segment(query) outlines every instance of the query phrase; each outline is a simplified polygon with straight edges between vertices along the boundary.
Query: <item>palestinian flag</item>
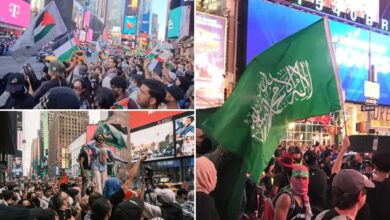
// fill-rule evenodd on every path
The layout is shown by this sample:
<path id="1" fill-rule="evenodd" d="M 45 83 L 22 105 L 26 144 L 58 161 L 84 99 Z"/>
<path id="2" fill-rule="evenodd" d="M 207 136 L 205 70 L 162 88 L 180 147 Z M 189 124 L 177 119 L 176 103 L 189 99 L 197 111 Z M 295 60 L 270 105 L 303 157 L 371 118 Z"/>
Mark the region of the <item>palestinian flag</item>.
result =
<path id="1" fill-rule="evenodd" d="M 127 99 L 123 99 L 115 103 L 114 104 L 114 109 L 127 109 L 128 107 L 129 102 L 129 98 L 125 98 Z"/>
<path id="2" fill-rule="evenodd" d="M 72 57 L 73 52 L 78 50 L 78 45 L 77 47 L 76 41 L 74 37 L 74 33 L 73 32 L 62 35 L 54 40 L 54 44 L 52 45 L 53 53 L 57 58 L 59 60 L 63 62 L 66 61 Z"/>
<path id="3" fill-rule="evenodd" d="M 43 13 L 39 15 L 38 19 L 36 22 L 34 29 L 34 43 L 36 43 L 41 40 L 50 33 L 51 30 L 55 27 L 56 23 L 53 17 L 50 13 L 49 11 L 44 11 Z"/>
<path id="4" fill-rule="evenodd" d="M 33 18 L 29 26 L 23 34 L 18 39 L 12 49 L 12 57 L 19 63 L 25 63 L 30 57 L 34 55 L 46 45 L 51 41 L 62 35 L 67 32 L 66 26 L 65 25 L 56 5 L 55 1 L 51 1 L 37 16 Z"/>

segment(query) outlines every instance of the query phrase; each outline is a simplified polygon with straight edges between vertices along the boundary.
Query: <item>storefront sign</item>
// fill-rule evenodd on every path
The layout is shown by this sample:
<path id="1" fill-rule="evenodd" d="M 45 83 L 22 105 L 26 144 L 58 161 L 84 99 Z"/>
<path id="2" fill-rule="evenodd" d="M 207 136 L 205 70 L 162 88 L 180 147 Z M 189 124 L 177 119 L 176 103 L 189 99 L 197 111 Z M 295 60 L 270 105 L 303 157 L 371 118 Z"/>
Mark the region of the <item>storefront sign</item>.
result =
<path id="1" fill-rule="evenodd" d="M 361 111 L 374 111 L 375 110 L 375 106 L 373 105 L 362 105 L 361 107 Z"/>
<path id="2" fill-rule="evenodd" d="M 389 107 L 380 106 L 376 108 L 374 114 L 373 119 L 376 120 L 390 122 L 390 107 Z"/>
<path id="3" fill-rule="evenodd" d="M 21 0 L 1 0 L 0 15 L 0 22 L 2 22 L 23 27 L 27 27 L 29 24 L 30 20 L 31 8 L 30 4 L 25 1 Z"/>

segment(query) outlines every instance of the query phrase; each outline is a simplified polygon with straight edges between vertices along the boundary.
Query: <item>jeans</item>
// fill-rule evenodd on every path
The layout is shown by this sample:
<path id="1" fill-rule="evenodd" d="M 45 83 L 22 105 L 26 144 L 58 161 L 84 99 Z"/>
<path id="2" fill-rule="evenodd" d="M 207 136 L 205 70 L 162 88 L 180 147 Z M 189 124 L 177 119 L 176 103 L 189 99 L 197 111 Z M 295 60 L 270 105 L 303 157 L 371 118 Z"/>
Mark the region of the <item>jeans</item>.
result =
<path id="1" fill-rule="evenodd" d="M 87 170 L 85 168 L 82 176 L 82 196 L 86 195 L 86 191 L 89 185 L 90 180 L 89 173 L 90 170 Z"/>
<path id="2" fill-rule="evenodd" d="M 102 193 L 104 186 L 105 182 L 107 179 L 107 170 L 103 171 L 99 171 L 98 169 L 93 169 L 93 178 L 96 185 L 95 184 L 94 192 L 98 192 L 102 194 Z"/>

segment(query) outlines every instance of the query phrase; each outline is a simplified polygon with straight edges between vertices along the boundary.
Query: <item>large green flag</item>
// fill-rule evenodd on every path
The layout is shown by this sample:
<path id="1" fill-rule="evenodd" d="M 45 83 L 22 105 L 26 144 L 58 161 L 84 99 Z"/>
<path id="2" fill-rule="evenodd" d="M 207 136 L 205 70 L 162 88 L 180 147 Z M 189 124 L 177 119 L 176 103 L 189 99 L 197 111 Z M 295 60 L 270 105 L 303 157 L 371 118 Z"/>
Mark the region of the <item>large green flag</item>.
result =
<path id="1" fill-rule="evenodd" d="M 94 134 L 94 137 L 100 134 L 103 134 L 105 138 L 105 144 L 111 147 L 115 147 L 119 149 L 126 148 L 127 148 L 125 141 L 127 136 L 113 126 L 107 123 L 100 122 L 99 125 Z"/>
<path id="2" fill-rule="evenodd" d="M 336 63 L 334 58 L 327 19 L 321 20 L 279 42 L 256 57 L 250 62 L 233 93 L 220 109 L 211 116 L 202 124 L 202 128 L 207 135 L 227 149 L 243 158 L 249 171 L 251 171 L 253 179 L 257 180 L 271 158 L 280 139 L 283 135 L 289 122 L 313 116 L 322 115 L 340 109 L 342 105 L 341 92 Z"/>

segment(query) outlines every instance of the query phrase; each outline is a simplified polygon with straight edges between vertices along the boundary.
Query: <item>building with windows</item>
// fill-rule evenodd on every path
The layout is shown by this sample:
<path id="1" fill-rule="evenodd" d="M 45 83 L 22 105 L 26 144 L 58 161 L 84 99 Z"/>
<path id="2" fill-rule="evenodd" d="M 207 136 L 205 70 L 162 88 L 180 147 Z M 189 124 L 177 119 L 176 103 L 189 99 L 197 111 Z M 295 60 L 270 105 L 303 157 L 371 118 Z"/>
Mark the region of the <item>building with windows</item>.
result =
<path id="1" fill-rule="evenodd" d="M 69 161 L 65 167 L 61 164 L 59 162 L 61 158 L 61 150 L 68 149 L 69 144 L 71 143 L 85 131 L 88 124 L 89 120 L 88 112 L 84 111 L 69 111 L 65 112 L 52 112 L 52 118 L 49 122 L 49 139 L 48 160 L 49 176 L 52 177 L 59 175 L 59 169 L 69 167 Z"/>

